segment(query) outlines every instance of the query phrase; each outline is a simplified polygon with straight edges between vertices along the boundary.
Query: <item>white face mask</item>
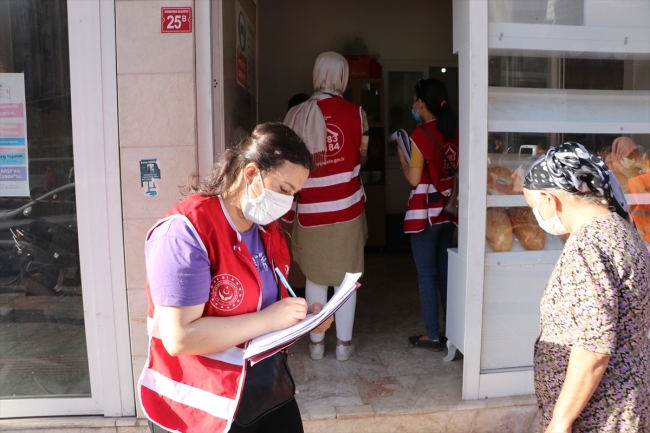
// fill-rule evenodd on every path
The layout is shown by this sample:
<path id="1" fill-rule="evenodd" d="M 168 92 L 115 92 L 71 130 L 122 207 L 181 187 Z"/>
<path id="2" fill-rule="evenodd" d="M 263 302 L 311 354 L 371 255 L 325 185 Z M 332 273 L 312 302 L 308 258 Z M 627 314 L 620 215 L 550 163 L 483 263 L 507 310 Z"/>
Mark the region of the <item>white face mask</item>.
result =
<path id="1" fill-rule="evenodd" d="M 631 168 L 633 167 L 635 162 L 633 159 L 629 159 L 624 157 L 624 158 L 621 159 L 621 165 L 625 168 Z"/>
<path id="2" fill-rule="evenodd" d="M 625 168 L 643 168 L 643 161 L 635 159 L 630 159 L 625 157 L 621 159 L 621 165 Z"/>
<path id="3" fill-rule="evenodd" d="M 263 192 L 256 198 L 251 198 L 249 194 L 249 185 L 246 183 L 246 192 L 243 196 L 241 204 L 243 214 L 246 219 L 252 222 L 262 225 L 266 225 L 278 219 L 290 210 L 293 202 L 293 196 L 290 196 L 266 189 L 262 180 L 261 173 L 259 173 L 259 178 Z"/>
<path id="4" fill-rule="evenodd" d="M 533 210 L 533 212 L 539 225 L 542 229 L 550 234 L 558 236 L 563 235 L 569 233 L 559 218 L 557 214 L 557 210 L 554 210 L 555 215 L 551 218 L 545 221 L 541 216 L 539 212 L 539 208 L 541 201 L 541 195 L 540 195 L 537 206 Z"/>

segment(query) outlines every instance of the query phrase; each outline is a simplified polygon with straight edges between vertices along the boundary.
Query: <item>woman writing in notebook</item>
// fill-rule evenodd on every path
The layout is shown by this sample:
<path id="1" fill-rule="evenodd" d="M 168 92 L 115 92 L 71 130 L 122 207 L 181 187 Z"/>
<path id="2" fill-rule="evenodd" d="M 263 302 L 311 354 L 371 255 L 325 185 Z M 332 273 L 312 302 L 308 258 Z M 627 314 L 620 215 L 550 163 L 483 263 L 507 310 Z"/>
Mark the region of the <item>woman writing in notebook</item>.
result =
<path id="1" fill-rule="evenodd" d="M 420 297 L 426 333 L 409 337 L 409 341 L 412 345 L 440 352 L 444 346 L 444 336 L 440 333 L 438 313 L 438 290 L 443 304 L 443 311 L 446 311 L 447 287 L 447 266 L 448 260 L 447 249 L 451 246 L 453 234 L 458 221 L 443 211 L 444 197 L 449 195 L 453 186 L 455 171 L 458 167 L 458 126 L 456 114 L 448 102 L 447 90 L 443 83 L 436 79 L 418 80 L 415 88 L 412 111 L 414 118 L 420 125 L 410 133 L 411 159 L 408 163 L 404 154 L 398 147 L 398 154 L 403 175 L 413 187 L 409 200 L 403 231 L 411 235 L 411 244 L 418 274 Z"/>
<path id="2" fill-rule="evenodd" d="M 295 194 L 302 188 L 312 167 L 311 155 L 302 141 L 291 129 L 279 123 L 268 123 L 257 126 L 251 136 L 220 156 L 209 175 L 200 181 L 193 179 L 187 189 L 190 194 L 158 221 L 148 233 L 145 247 L 147 275 L 149 356 L 138 385 L 142 406 L 150 422 L 151 432 L 303 432 L 302 421 L 294 398 L 295 388 L 283 352 L 251 366 L 243 357 L 245 343 L 253 338 L 291 326 L 323 307 L 317 303 L 308 308 L 303 298 L 288 297 L 287 288 L 278 283 L 273 271 L 277 266 L 286 277 L 289 270 L 290 257 L 285 240 L 276 220 L 290 209 Z M 323 332 L 330 325 L 330 320 L 315 331 Z"/>

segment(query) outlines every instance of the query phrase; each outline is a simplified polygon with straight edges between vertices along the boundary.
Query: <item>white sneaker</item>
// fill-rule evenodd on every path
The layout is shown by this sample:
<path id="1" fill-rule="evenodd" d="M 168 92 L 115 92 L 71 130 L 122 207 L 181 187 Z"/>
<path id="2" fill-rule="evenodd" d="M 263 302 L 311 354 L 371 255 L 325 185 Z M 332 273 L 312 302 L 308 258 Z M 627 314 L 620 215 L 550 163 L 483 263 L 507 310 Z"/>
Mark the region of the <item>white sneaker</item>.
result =
<path id="1" fill-rule="evenodd" d="M 316 344 L 310 343 L 309 348 L 310 355 L 313 360 L 319 360 L 323 358 L 324 354 L 325 345 L 323 344 Z"/>
<path id="2" fill-rule="evenodd" d="M 336 345 L 336 357 L 338 361 L 347 361 L 351 356 L 354 351 L 355 346 L 352 344 L 348 346 L 340 345 Z"/>

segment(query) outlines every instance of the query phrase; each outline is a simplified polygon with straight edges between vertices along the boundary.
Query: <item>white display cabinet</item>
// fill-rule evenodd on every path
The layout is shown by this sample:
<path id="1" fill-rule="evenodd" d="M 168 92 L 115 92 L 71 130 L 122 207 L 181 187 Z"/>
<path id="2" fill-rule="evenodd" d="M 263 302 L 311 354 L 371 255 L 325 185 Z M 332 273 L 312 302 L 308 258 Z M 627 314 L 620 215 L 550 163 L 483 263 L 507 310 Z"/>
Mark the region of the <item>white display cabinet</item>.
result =
<path id="1" fill-rule="evenodd" d="M 448 360 L 453 360 L 456 349 L 464 354 L 463 399 L 510 396 L 533 393 L 533 347 L 539 332 L 539 304 L 546 284 L 564 246 L 564 240 L 541 232 L 522 195 L 522 177 L 540 153 L 565 141 L 578 141 L 610 162 L 612 141 L 620 136 L 630 137 L 637 145 L 634 167 L 617 177 L 628 186 L 627 176 L 639 176 L 636 189 L 625 196 L 639 216 L 637 224 L 645 224 L 642 213 L 650 211 L 650 97 L 650 1 L 622 1 L 576 0 L 561 2 L 542 0 L 454 0 L 454 48 L 459 54 L 460 86 L 459 116 L 460 130 L 460 192 L 459 247 L 449 252 L 449 276 L 447 316 Z"/>

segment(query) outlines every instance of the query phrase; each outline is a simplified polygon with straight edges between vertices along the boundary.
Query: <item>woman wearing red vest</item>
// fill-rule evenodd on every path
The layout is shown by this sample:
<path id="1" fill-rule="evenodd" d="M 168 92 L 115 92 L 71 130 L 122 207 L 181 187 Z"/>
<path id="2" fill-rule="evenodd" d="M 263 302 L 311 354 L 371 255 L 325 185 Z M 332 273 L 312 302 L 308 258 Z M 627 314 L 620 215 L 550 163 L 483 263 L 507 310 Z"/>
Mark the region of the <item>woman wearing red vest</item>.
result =
<path id="1" fill-rule="evenodd" d="M 151 432 L 303 432 L 302 421 L 294 398 L 295 388 L 283 352 L 250 366 L 243 356 L 247 342 L 256 337 L 291 326 L 305 317 L 308 311 L 317 312 L 321 306 L 313 305 L 308 309 L 304 299 L 287 296 L 286 288 L 278 284 L 273 271 L 276 266 L 288 276 L 290 258 L 284 236 L 276 220 L 290 209 L 294 196 L 302 187 L 312 167 L 311 155 L 300 138 L 289 128 L 279 123 L 268 123 L 257 126 L 251 136 L 221 155 L 210 174 L 200 181 L 193 179 L 187 191 L 191 194 L 156 223 L 148 233 L 146 243 L 149 356 L 138 383 L 141 404 L 150 422 Z"/>
<path id="2" fill-rule="evenodd" d="M 457 118 L 453 109 L 448 102 L 447 90 L 443 83 L 436 79 L 418 80 L 415 87 L 414 102 L 412 112 L 416 121 L 421 124 L 411 134 L 411 159 L 409 164 L 398 146 L 398 154 L 403 174 L 413 187 L 409 199 L 404 226 L 404 231 L 411 234 L 411 243 L 418 274 L 420 295 L 426 334 L 409 337 L 409 342 L 416 346 L 438 351 L 444 350 L 444 337 L 440 334 L 438 312 L 438 291 L 440 292 L 443 308 L 446 313 L 448 261 L 447 249 L 451 246 L 453 234 L 458 221 L 442 211 L 444 204 L 444 197 L 449 195 L 453 186 L 454 173 L 458 166 L 458 141 Z"/>
<path id="3" fill-rule="evenodd" d="M 297 219 L 292 231 L 292 254 L 306 277 L 306 298 L 308 302 L 326 303 L 328 286 L 333 286 L 337 290 L 347 272 L 363 272 L 364 266 L 363 250 L 367 236 L 367 228 L 364 210 L 365 194 L 359 178 L 359 172 L 366 156 L 368 139 L 365 115 L 361 107 L 344 100 L 341 93 L 346 89 L 348 78 L 348 64 L 344 57 L 334 52 L 324 52 L 316 59 L 313 71 L 313 85 L 315 92 L 307 101 L 294 107 L 287 113 L 284 123 L 294 129 L 303 139 L 314 157 L 315 167 L 304 186 L 292 212 L 284 218 L 288 223 Z M 336 354 L 338 361 L 348 360 L 355 348 L 351 343 L 356 301 L 356 292 L 336 314 L 337 345 Z M 324 334 L 311 334 L 310 354 L 313 359 L 322 359 L 324 352 Z"/>

